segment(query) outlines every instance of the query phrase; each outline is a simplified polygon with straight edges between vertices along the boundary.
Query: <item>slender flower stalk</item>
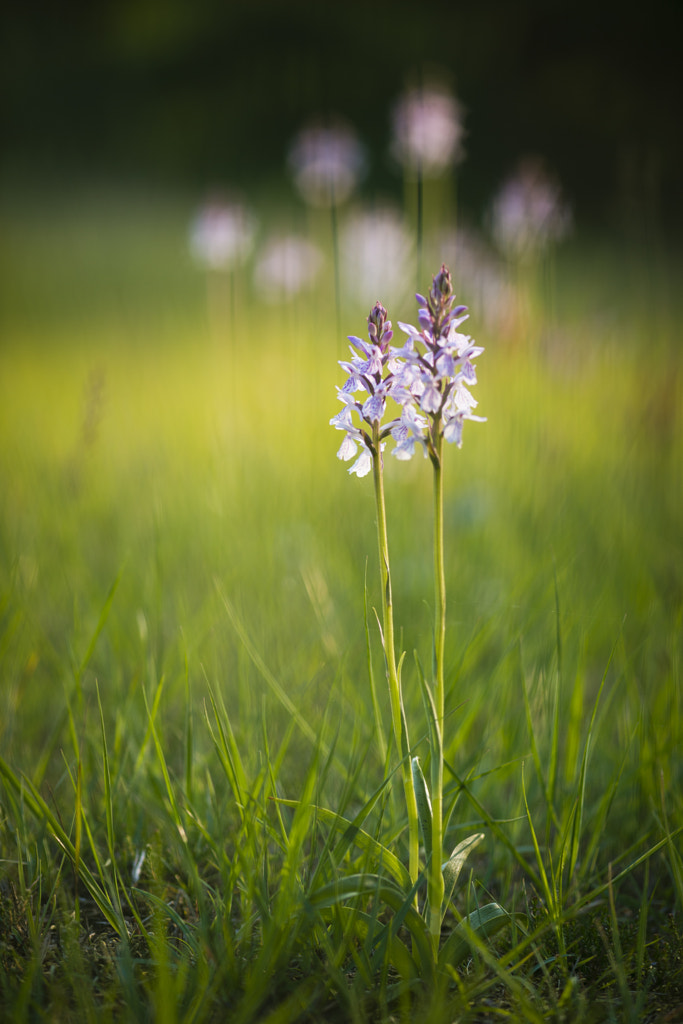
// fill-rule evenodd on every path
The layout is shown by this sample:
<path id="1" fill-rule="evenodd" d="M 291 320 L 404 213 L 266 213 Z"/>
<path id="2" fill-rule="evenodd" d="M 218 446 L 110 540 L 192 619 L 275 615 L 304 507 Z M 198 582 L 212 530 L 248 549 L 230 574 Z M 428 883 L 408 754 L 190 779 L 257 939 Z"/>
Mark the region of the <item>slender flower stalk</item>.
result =
<path id="1" fill-rule="evenodd" d="M 401 768 L 404 785 L 408 822 L 409 874 L 413 883 L 417 880 L 419 869 L 419 831 L 417 807 L 410 762 L 407 730 L 404 726 L 403 704 L 399 671 L 396 664 L 392 593 L 387 533 L 382 460 L 379 424 L 375 422 L 373 432 L 373 446 L 377 454 L 373 459 L 373 472 L 377 511 L 378 542 L 383 615 L 383 637 L 394 734 L 397 749 L 401 757 Z"/>
<path id="2" fill-rule="evenodd" d="M 351 361 L 339 361 L 349 376 L 338 396 L 345 406 L 329 423 L 346 433 L 337 455 L 344 461 L 353 459 L 360 444 L 361 452 L 349 471 L 361 477 L 373 471 L 377 513 L 378 544 L 382 598 L 382 634 L 395 744 L 400 757 L 408 823 L 409 872 L 412 883 L 417 880 L 419 872 L 419 827 L 416 799 L 410 761 L 409 743 L 401 694 L 400 667 L 396 663 L 394 621 L 383 474 L 383 459 L 384 439 L 397 424 L 396 420 L 382 427 L 387 397 L 395 397 L 396 387 L 395 371 L 403 365 L 390 345 L 393 334 L 391 321 L 387 320 L 386 309 L 378 302 L 368 316 L 369 343 L 352 336 Z M 352 397 L 359 390 L 369 395 L 362 403 Z M 353 412 L 360 418 L 361 426 L 357 428 L 352 417 Z"/>
<path id="3" fill-rule="evenodd" d="M 443 514 L 443 435 L 439 435 L 435 442 L 436 458 L 433 465 L 434 499 L 434 568 L 435 590 L 435 651 L 436 685 L 435 701 L 439 725 L 443 725 L 445 706 L 444 667 L 444 659 L 446 611 L 446 591 L 444 557 Z"/>
<path id="4" fill-rule="evenodd" d="M 435 457 L 433 461 L 435 618 L 435 689 L 434 700 L 436 712 L 436 721 L 433 731 L 433 745 L 439 748 L 432 750 L 431 767 L 432 813 L 432 860 L 428 868 L 429 872 L 428 885 L 430 916 L 429 926 L 435 951 L 438 950 L 443 915 L 444 883 L 441 864 L 443 857 L 443 732 L 445 709 L 444 655 L 446 626 L 446 590 L 444 556 L 443 511 L 443 434 L 439 431 L 434 441 Z"/>
<path id="5" fill-rule="evenodd" d="M 443 871 L 443 735 L 445 708 L 446 591 L 444 549 L 444 441 L 461 447 L 464 420 L 484 421 L 472 411 L 478 405 L 468 388 L 478 382 L 473 359 L 484 351 L 458 329 L 467 318 L 466 306 L 455 306 L 450 271 L 443 265 L 433 280 L 428 297 L 417 295 L 419 328 L 403 323 L 398 324 L 408 338 L 400 349 L 389 345 L 393 334 L 384 307 L 377 303 L 368 317 L 369 344 L 353 336 L 351 361 L 341 362 L 349 377 L 338 395 L 344 407 L 330 422 L 346 433 L 337 457 L 348 461 L 361 452 L 349 471 L 363 477 L 372 469 L 375 486 L 383 613 L 383 637 L 394 734 L 401 759 L 408 817 L 410 876 L 413 882 L 418 879 L 418 807 L 428 861 L 426 867 L 429 929 L 435 960 L 438 954 L 443 917 L 445 890 Z M 411 459 L 418 447 L 433 466 L 435 615 L 434 634 L 435 677 L 427 690 L 430 709 L 430 785 L 428 793 L 417 758 L 411 760 L 401 692 L 400 667 L 396 659 L 383 475 L 384 440 L 391 435 L 396 444 L 391 453 L 400 461 Z M 401 407 L 400 416 L 382 426 L 388 398 Z M 355 400 L 355 392 L 364 392 L 364 401 Z M 354 412 L 361 420 L 359 428 L 353 420 Z"/>
<path id="6" fill-rule="evenodd" d="M 405 358 L 405 365 L 399 379 L 404 390 L 401 423 L 391 431 L 398 443 L 393 453 L 400 459 L 411 458 L 418 442 L 433 465 L 435 617 L 434 630 L 435 675 L 432 694 L 434 720 L 431 731 L 431 862 L 427 865 L 429 914 L 429 926 L 435 956 L 438 949 L 444 910 L 443 845 L 443 733 L 445 709 L 445 677 L 444 662 L 446 623 L 446 598 L 443 507 L 444 503 L 444 477 L 443 460 L 444 440 L 462 446 L 462 427 L 465 419 L 481 421 L 471 410 L 478 405 L 466 385 L 476 384 L 476 372 L 471 360 L 484 350 L 457 330 L 467 317 L 465 306 L 455 306 L 450 272 L 444 265 L 434 278 L 428 297 L 416 296 L 420 307 L 418 315 L 419 328 L 406 324 L 399 325 L 409 339 L 401 353 Z"/>

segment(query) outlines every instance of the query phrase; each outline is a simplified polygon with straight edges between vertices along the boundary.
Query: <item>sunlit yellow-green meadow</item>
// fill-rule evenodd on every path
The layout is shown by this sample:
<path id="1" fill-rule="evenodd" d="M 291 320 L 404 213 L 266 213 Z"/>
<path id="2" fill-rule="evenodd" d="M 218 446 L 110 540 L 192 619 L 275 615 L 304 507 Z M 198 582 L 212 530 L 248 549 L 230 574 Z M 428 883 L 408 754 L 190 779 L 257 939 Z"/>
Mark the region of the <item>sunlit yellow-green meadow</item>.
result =
<path id="1" fill-rule="evenodd" d="M 485 835 L 462 872 L 446 925 L 493 899 L 511 916 L 495 937 L 476 932 L 464 957 L 427 982 L 409 912 L 420 886 L 389 911 L 377 892 L 346 889 L 344 906 L 328 894 L 347 878 L 383 877 L 383 856 L 406 860 L 406 825 L 382 649 L 380 580 L 373 478 L 349 475 L 332 425 L 349 335 L 366 336 L 369 302 L 383 300 L 393 321 L 416 322 L 414 291 L 426 291 L 444 259 L 437 234 L 426 236 L 419 271 L 412 253 L 409 285 L 394 301 L 372 294 L 366 301 L 335 283 L 334 235 L 323 215 L 297 226 L 324 254 L 318 275 L 293 296 L 280 296 L 251 260 L 229 271 L 200 267 L 189 252 L 192 198 L 119 190 L 69 196 L 23 194 L 4 202 L 0 368 L 0 712 L 1 1002 L 12 1019 L 261 1020 L 483 1019 L 492 1005 L 516 1020 L 607 1019 L 638 1021 L 646 1003 L 672 1011 L 683 997 L 681 913 L 683 546 L 683 384 L 677 263 L 662 247 L 576 234 L 558 249 L 501 271 L 505 285 L 494 316 L 484 292 L 459 281 L 456 232 L 453 289 L 471 313 L 465 328 L 486 351 L 477 359 L 477 411 L 487 422 L 465 423 L 463 446 L 445 452 L 446 708 L 442 725 L 448 849 L 473 833 Z M 432 468 L 429 459 L 395 460 L 383 459 L 396 633 L 411 754 L 430 764 L 429 728 L 418 675 L 430 671 L 433 648 Z"/>

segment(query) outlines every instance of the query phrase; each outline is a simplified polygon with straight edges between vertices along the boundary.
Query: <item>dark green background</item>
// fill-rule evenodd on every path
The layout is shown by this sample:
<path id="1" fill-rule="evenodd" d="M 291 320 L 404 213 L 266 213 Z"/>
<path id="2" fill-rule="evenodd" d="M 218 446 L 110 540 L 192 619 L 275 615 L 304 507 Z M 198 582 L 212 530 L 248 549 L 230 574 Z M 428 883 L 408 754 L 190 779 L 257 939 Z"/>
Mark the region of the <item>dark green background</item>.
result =
<path id="1" fill-rule="evenodd" d="M 675 227 L 683 221 L 680 191 L 682 6 L 673 0 L 654 0 L 640 8 L 612 3 L 495 0 L 467 1 L 348 0 L 344 3 L 265 0 L 230 2 L 211 0 L 107 0 L 63 4 L 43 0 L 14 5 L 3 15 L 1 60 L 5 179 L 29 174 L 99 176 L 202 187 L 217 182 L 265 186 L 282 174 L 289 139 L 311 115 L 342 114 L 356 125 L 369 149 L 372 169 L 364 188 L 369 196 L 398 191 L 401 183 L 387 156 L 391 105 L 405 84 L 434 70 L 446 75 L 467 110 L 467 158 L 459 174 L 461 203 L 480 212 L 498 183 L 522 154 L 540 153 L 559 174 L 579 219 L 606 222 L 642 217 Z"/>

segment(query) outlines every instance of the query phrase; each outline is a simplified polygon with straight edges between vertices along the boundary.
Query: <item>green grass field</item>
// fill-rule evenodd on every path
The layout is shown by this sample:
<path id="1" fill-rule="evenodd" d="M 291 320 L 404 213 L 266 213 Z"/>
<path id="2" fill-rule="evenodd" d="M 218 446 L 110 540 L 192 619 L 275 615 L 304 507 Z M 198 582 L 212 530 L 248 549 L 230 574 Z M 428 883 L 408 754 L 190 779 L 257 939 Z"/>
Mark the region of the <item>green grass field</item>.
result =
<path id="1" fill-rule="evenodd" d="M 341 902 L 322 898 L 347 876 L 385 870 L 375 862 L 380 845 L 405 862 L 405 824 L 399 789 L 381 758 L 390 713 L 373 607 L 380 602 L 372 482 L 347 476 L 331 426 L 346 334 L 364 334 L 366 310 L 343 298 L 337 335 L 332 271 L 327 268 L 313 290 L 282 305 L 266 304 L 247 271 L 209 281 L 187 256 L 186 231 L 193 207 L 181 199 L 94 192 L 60 201 L 26 195 L 3 202 L 0 441 L 0 1006 L 7 1021 L 80 1020 L 287 1022 L 341 1020 L 677 1021 L 683 1004 L 683 699 L 681 688 L 683 592 L 683 383 L 675 260 L 658 250 L 578 237 L 519 286 L 517 315 L 500 332 L 473 313 L 468 328 L 487 351 L 478 361 L 480 425 L 466 424 L 464 449 L 447 452 L 445 511 L 448 596 L 446 790 L 456 803 L 447 834 L 452 846 L 475 830 L 486 835 L 467 865 L 448 923 L 492 898 L 515 915 L 493 940 L 473 940 L 467 956 L 430 981 L 371 937 L 393 917 L 371 894 Z M 417 754 L 427 733 L 412 652 L 429 664 L 433 608 L 429 464 L 385 462 L 396 621 L 407 656 L 402 684 Z M 373 712 L 363 615 L 366 578 L 369 632 L 382 726 Z M 336 815 L 362 822 L 364 839 L 345 834 Z M 391 318 L 414 319 L 411 290 Z"/>

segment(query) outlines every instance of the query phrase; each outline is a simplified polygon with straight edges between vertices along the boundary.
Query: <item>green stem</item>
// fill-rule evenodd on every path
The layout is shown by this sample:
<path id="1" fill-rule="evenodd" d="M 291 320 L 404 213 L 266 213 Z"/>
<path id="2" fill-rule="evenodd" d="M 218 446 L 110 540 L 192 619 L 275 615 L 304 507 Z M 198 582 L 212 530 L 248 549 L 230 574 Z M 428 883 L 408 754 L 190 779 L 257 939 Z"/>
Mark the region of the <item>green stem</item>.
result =
<path id="1" fill-rule="evenodd" d="M 416 882 L 419 872 L 419 849 L 418 814 L 410 761 L 408 738 L 404 725 L 404 721 L 400 682 L 396 663 L 392 597 L 383 477 L 383 470 L 378 421 L 373 424 L 373 472 L 377 510 L 378 541 L 383 615 L 383 638 L 390 698 L 392 721 L 396 745 L 401 761 L 408 822 L 409 870 L 411 882 Z"/>
<path id="2" fill-rule="evenodd" d="M 444 892 L 444 883 L 441 866 L 443 857 L 443 731 L 445 705 L 444 657 L 446 622 L 446 591 L 444 561 L 443 512 L 443 439 L 439 422 L 434 423 L 434 456 L 433 460 L 434 476 L 434 567 L 435 589 L 435 686 L 434 699 L 436 718 L 432 732 L 431 771 L 432 829 L 432 857 L 429 869 L 428 888 L 430 911 L 430 931 L 435 953 L 438 949 L 441 927 Z"/>
<path id="3" fill-rule="evenodd" d="M 435 701 L 440 727 L 443 723 L 445 704 L 444 663 L 444 655 L 446 624 L 446 589 L 444 559 L 443 496 L 443 437 L 439 431 L 435 445 L 436 459 L 434 463 L 434 566 L 435 588 L 435 637 L 436 683 Z"/>

